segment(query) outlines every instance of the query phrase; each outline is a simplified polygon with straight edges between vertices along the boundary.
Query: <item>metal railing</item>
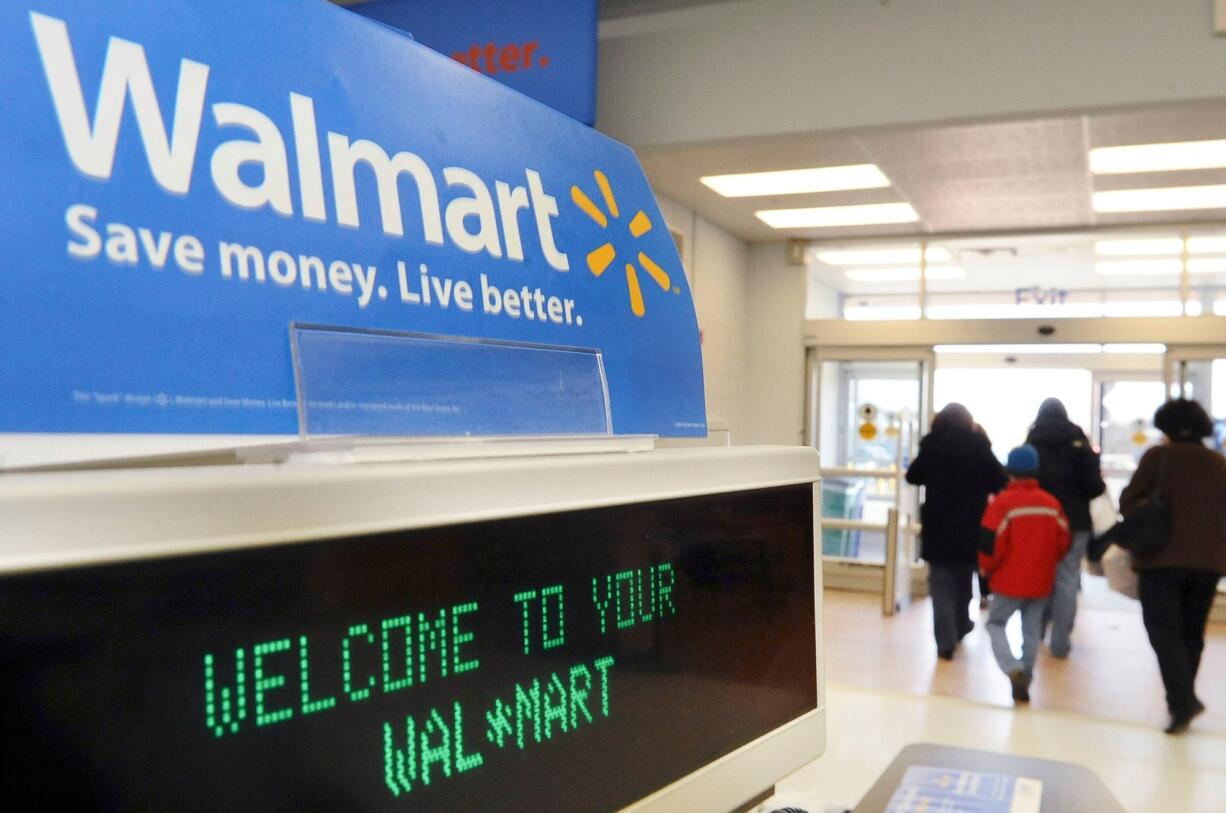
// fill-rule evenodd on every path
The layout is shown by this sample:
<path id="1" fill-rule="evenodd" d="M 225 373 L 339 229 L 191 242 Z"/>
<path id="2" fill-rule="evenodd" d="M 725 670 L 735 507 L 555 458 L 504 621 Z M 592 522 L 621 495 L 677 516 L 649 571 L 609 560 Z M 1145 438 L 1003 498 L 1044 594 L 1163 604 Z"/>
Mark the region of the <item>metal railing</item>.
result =
<path id="1" fill-rule="evenodd" d="M 900 469 L 865 469 L 850 467 L 825 467 L 820 470 L 823 481 L 834 478 L 849 479 L 863 479 L 895 482 L 894 504 L 887 509 L 885 523 L 838 517 L 821 517 L 822 528 L 839 531 L 861 531 L 882 533 L 885 540 L 884 561 L 880 564 L 866 562 L 855 557 L 822 555 L 824 560 L 831 563 L 882 568 L 880 587 L 882 612 L 889 617 L 900 610 L 899 591 L 902 586 L 909 590 L 909 569 L 911 564 L 905 534 L 914 540 L 919 534 L 920 526 L 901 513 L 901 500 L 904 483 Z"/>

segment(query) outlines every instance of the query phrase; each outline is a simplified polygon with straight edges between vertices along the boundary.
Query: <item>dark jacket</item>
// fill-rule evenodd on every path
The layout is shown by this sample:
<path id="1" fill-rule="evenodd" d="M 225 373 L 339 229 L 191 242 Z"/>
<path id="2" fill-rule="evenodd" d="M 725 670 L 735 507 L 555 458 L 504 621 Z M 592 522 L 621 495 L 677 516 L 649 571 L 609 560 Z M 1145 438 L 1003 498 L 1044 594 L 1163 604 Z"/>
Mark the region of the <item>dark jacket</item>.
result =
<path id="1" fill-rule="evenodd" d="M 1088 531 L 1092 528 L 1089 502 L 1104 492 L 1106 487 L 1101 475 L 1099 457 L 1080 428 L 1066 419 L 1039 419 L 1027 435 L 1026 442 L 1038 449 L 1040 460 L 1039 485 L 1059 500 L 1069 521 L 1071 532 Z"/>
<path id="2" fill-rule="evenodd" d="M 1149 449 L 1143 456 L 1131 480 L 1120 496 L 1121 511 L 1127 516 L 1141 499 L 1149 495 L 1157 483 L 1163 456 L 1169 455 L 1165 472 L 1166 488 L 1172 511 L 1171 542 L 1152 557 L 1133 557 L 1133 565 L 1138 570 L 1173 567 L 1192 568 L 1226 575 L 1226 458 L 1196 442 L 1176 442 Z"/>
<path id="3" fill-rule="evenodd" d="M 925 500 L 921 508 L 921 551 L 923 559 L 936 563 L 955 562 L 975 564 L 978 551 L 978 530 L 989 496 L 1003 488 L 1008 481 L 1002 467 L 993 455 L 987 438 L 961 426 L 947 424 L 938 426 L 920 442 L 920 451 L 906 473 L 906 482 L 926 487 Z"/>

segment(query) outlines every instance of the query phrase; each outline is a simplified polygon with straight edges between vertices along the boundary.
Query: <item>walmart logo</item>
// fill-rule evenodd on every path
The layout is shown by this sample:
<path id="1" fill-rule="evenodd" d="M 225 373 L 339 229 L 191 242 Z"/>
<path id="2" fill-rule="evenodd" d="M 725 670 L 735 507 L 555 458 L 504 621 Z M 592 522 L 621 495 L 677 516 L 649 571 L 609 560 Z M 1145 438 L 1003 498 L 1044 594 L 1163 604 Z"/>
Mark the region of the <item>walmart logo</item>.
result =
<path id="1" fill-rule="evenodd" d="M 631 309 L 635 316 L 642 317 L 646 311 L 639 275 L 640 269 L 649 276 L 665 292 L 679 293 L 679 289 L 672 289 L 669 275 L 662 267 L 640 250 L 636 257 L 638 265 L 628 261 L 624 264 Z M 596 170 L 594 177 L 608 211 L 608 215 L 577 185 L 571 187 L 571 198 L 576 205 L 603 229 L 607 229 L 611 219 L 620 219 L 619 209 L 608 179 L 601 171 Z M 588 253 L 586 260 L 589 269 L 594 276 L 599 277 L 617 260 L 617 252 L 612 242 L 606 242 Z M 652 223 L 644 211 L 640 210 L 629 222 L 629 231 L 634 238 L 640 238 L 652 229 Z"/>

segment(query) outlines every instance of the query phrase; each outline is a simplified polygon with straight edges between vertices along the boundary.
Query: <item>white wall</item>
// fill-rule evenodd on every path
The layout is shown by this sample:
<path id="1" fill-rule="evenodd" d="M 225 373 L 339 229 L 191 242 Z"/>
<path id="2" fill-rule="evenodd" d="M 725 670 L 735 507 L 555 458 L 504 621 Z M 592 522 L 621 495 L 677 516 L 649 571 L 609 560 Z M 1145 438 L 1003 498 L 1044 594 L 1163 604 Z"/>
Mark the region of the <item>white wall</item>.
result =
<path id="1" fill-rule="evenodd" d="M 598 128 L 636 147 L 762 135 L 1149 104 L 1226 96 L 1226 37 L 1214 37 L 1210 0 L 923 0 L 746 0 L 603 21 L 599 28 Z"/>
<path id="2" fill-rule="evenodd" d="M 803 444 L 806 305 L 806 267 L 788 264 L 786 242 L 747 245 L 671 199 L 660 197 L 659 204 L 669 229 L 682 233 L 682 259 L 690 280 L 703 339 L 702 347 L 708 413 L 728 420 L 733 444 Z"/>
<path id="3" fill-rule="evenodd" d="M 748 443 L 803 444 L 805 350 L 803 345 L 805 325 L 806 295 L 806 267 L 787 264 L 787 243 L 753 244 L 748 251 L 749 301 L 748 371 L 746 395 L 747 426 L 738 442 Z"/>
<path id="4" fill-rule="evenodd" d="M 748 250 L 746 244 L 717 226 L 697 216 L 689 209 L 667 198 L 658 198 L 661 210 L 669 229 L 682 234 L 682 258 L 693 294 L 700 328 L 703 334 L 702 351 L 708 414 L 728 421 L 733 443 L 744 443 L 747 430 L 745 399 L 748 359 L 747 343 L 749 320 L 746 304 L 748 297 Z"/>

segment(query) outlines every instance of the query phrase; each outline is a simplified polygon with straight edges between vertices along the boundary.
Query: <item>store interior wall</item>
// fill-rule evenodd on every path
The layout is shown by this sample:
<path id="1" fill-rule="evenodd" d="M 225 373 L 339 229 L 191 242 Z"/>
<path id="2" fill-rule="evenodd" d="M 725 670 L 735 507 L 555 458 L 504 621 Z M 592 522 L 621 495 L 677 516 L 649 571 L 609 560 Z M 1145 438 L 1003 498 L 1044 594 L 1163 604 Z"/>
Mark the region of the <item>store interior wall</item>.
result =
<path id="1" fill-rule="evenodd" d="M 727 420 L 733 444 L 798 444 L 803 442 L 804 398 L 804 340 L 807 288 L 806 266 L 790 263 L 786 241 L 749 245 L 670 198 L 660 196 L 658 202 L 669 229 L 680 237 L 681 255 L 692 290 L 702 336 L 702 348 L 708 414 Z M 838 308 L 836 295 L 832 307 Z"/>
<path id="2" fill-rule="evenodd" d="M 789 262 L 788 244 L 781 242 L 750 245 L 749 253 L 749 371 L 746 390 L 747 424 L 740 440 L 747 443 L 762 444 L 803 444 L 804 398 L 806 267 Z"/>
<path id="3" fill-rule="evenodd" d="M 597 128 L 637 148 L 742 137 L 1153 104 L 1226 96 L 1226 40 L 1213 35 L 1213 5 L 1205 0 L 1133 0 L 1122 7 L 1118 0 L 981 0 L 971 3 L 960 0 L 829 0 L 743 0 L 607 20 L 599 24 Z"/>
<path id="4" fill-rule="evenodd" d="M 691 209 L 661 196 L 658 201 L 669 230 L 680 237 L 682 259 L 691 288 L 702 338 L 703 369 L 708 415 L 727 421 L 733 443 L 741 442 L 746 429 L 745 388 L 749 361 L 747 343 L 749 325 L 746 304 L 748 296 L 748 248 L 744 242 L 696 214 Z"/>

